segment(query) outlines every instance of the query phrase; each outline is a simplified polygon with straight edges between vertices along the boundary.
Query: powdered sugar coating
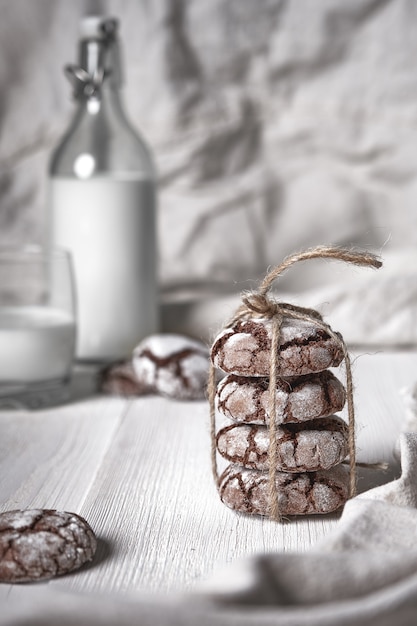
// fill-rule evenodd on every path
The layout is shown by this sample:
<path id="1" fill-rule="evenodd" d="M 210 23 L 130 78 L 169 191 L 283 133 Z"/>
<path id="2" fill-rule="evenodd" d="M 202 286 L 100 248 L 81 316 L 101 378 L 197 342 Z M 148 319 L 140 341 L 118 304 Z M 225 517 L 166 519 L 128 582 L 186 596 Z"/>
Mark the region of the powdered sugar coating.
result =
<path id="1" fill-rule="evenodd" d="M 207 350 L 203 344 L 197 340 L 178 334 L 162 333 L 149 336 L 142 342 L 138 346 L 134 351 L 140 350 L 145 348 L 150 351 L 158 359 L 164 359 L 169 358 L 185 350 L 193 350 L 198 353 L 202 350 L 206 352 Z"/>
<path id="2" fill-rule="evenodd" d="M 348 498 L 349 471 L 344 465 L 337 465 L 329 470 L 314 472 L 293 474 L 284 472 L 276 472 L 276 480 L 278 495 L 278 502 L 281 515 L 301 515 L 330 513 L 340 508 Z M 235 511 L 266 516 L 269 514 L 269 481 L 268 472 L 251 469 L 247 469 L 231 464 L 226 469 L 220 478 L 219 489 L 221 501 Z"/>
<path id="3" fill-rule="evenodd" d="M 326 371 L 298 377 L 282 378 L 277 380 L 276 401 L 276 424 L 303 422 L 330 415 L 343 409 L 346 397 L 344 386 L 330 371 Z M 228 418 L 240 423 L 269 424 L 269 379 L 262 377 L 246 377 L 229 374 L 218 384 L 216 396 L 216 406 L 219 412 Z"/>
<path id="4" fill-rule="evenodd" d="M 277 449 L 277 466 L 278 471 L 295 472 L 308 472 L 331 468 L 344 460 L 348 453 L 348 429 L 346 424 L 342 419 L 335 416 L 318 419 L 301 425 L 293 424 L 278 427 L 276 431 Z M 244 467 L 262 470 L 267 470 L 269 466 L 268 454 L 269 444 L 269 435 L 268 428 L 264 426 L 240 424 L 232 424 L 221 429 L 217 434 L 216 440 L 219 453 L 228 460 Z"/>
<path id="5" fill-rule="evenodd" d="M 181 335 L 169 334 L 156 334 L 145 339 L 134 349 L 132 362 L 135 373 L 139 383 L 149 389 L 166 396 L 179 399 L 204 399 L 208 376 L 209 360 L 209 351 L 203 343 Z"/>
<path id="6" fill-rule="evenodd" d="M 272 324 L 270 319 L 252 319 L 237 321 L 232 327 L 224 329 L 216 338 L 213 344 L 211 354 L 214 365 L 227 373 L 232 373 L 243 376 L 268 376 L 270 369 L 270 351 L 272 331 Z M 306 322 L 298 320 L 285 319 L 280 330 L 278 376 L 295 376 L 322 371 L 330 367 L 339 365 L 343 357 L 342 345 L 324 330 L 311 322 Z"/>
<path id="7" fill-rule="evenodd" d="M 17 510 L 0 514 L 0 582 L 12 583 L 37 581 L 46 579 L 73 571 L 93 558 L 97 544 L 96 539 L 92 530 L 85 520 L 76 514 L 51 510 L 33 509 L 21 511 Z"/>

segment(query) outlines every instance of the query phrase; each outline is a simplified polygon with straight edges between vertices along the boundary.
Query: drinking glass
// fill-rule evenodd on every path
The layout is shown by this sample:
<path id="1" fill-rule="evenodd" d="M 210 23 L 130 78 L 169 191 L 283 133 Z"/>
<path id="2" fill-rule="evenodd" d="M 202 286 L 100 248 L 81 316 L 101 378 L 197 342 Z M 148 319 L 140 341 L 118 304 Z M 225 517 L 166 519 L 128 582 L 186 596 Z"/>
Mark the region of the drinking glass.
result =
<path id="1" fill-rule="evenodd" d="M 35 408 L 52 402 L 66 399 L 75 349 L 76 329 L 73 276 L 70 254 L 63 250 L 30 246 L 22 248 L 0 248 L 0 407 Z"/>

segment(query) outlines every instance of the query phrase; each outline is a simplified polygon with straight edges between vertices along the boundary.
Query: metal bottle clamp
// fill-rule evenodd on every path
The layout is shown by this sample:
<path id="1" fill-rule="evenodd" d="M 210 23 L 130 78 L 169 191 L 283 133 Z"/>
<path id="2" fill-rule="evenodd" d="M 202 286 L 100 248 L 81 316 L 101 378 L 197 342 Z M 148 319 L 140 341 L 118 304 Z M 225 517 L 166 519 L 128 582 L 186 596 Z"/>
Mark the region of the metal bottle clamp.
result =
<path id="1" fill-rule="evenodd" d="M 110 18 L 102 22 L 98 28 L 98 32 L 96 37 L 90 37 L 85 40 L 89 43 L 96 45 L 98 49 L 97 58 L 97 66 L 92 73 L 89 72 L 79 65 L 73 64 L 69 64 L 64 67 L 64 73 L 70 81 L 74 88 L 74 95 L 76 98 L 83 95 L 89 98 L 98 95 L 104 81 L 109 76 L 110 70 L 104 68 L 104 53 L 116 40 L 116 36 L 118 23 L 116 19 Z"/>

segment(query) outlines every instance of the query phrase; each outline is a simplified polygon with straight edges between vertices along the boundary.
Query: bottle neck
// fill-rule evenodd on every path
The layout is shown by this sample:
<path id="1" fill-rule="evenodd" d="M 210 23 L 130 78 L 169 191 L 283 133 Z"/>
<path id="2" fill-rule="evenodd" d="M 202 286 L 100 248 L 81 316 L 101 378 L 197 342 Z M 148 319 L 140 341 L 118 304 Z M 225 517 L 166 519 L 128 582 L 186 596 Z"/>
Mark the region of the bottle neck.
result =
<path id="1" fill-rule="evenodd" d="M 121 64 L 120 55 L 120 50 L 118 42 L 114 37 L 110 39 L 91 39 L 81 40 L 79 46 L 79 56 L 80 66 L 88 75 L 92 79 L 109 85 L 115 89 L 120 89 L 122 82 Z"/>
<path id="2" fill-rule="evenodd" d="M 83 34 L 79 46 L 79 64 L 65 67 L 74 89 L 74 95 L 77 106 L 71 123 L 64 137 L 54 153 L 51 165 L 51 175 L 86 178 L 86 174 L 81 175 L 77 169 L 79 158 L 87 156 L 94 166 L 88 176 L 132 172 L 143 177 L 154 178 L 154 169 L 146 146 L 127 118 L 121 96 L 121 69 L 119 49 L 114 20 L 96 23 Z"/>
<path id="3" fill-rule="evenodd" d="M 104 82 L 99 89 L 95 90 L 93 94 L 77 94 L 74 99 L 78 105 L 77 112 L 95 117 L 101 115 L 105 115 L 109 123 L 113 117 L 120 120 L 125 120 L 125 113 L 120 90 L 108 83 Z"/>
<path id="4" fill-rule="evenodd" d="M 121 74 L 120 52 L 117 40 L 113 37 L 108 39 L 81 39 L 79 46 L 79 65 L 66 67 L 67 74 L 74 87 L 74 97 L 78 105 L 76 117 L 87 115 L 97 118 L 105 116 L 108 124 L 116 123 L 127 122 L 121 98 L 120 88 L 122 83 Z"/>

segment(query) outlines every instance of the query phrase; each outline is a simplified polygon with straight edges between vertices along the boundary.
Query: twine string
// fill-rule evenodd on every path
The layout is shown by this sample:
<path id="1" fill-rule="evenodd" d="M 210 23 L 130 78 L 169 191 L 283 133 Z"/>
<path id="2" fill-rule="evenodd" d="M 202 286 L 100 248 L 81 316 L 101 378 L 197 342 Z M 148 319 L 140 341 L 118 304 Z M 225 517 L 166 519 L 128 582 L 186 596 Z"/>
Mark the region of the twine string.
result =
<path id="1" fill-rule="evenodd" d="M 357 251 L 352 249 L 330 246 L 318 246 L 308 250 L 288 256 L 280 265 L 272 269 L 265 277 L 262 282 L 258 291 L 262 295 L 266 295 L 270 289 L 275 280 L 293 265 L 300 262 L 317 258 L 337 260 L 363 267 L 381 268 L 382 264 L 381 260 L 375 255 L 366 251 Z"/>
<path id="2" fill-rule="evenodd" d="M 279 346 L 281 326 L 283 322 L 283 315 L 275 315 L 272 319 L 272 333 L 270 355 L 270 372 L 268 392 L 269 434 L 268 457 L 268 490 L 269 512 L 271 518 L 275 521 L 281 521 L 281 516 L 279 502 L 278 486 L 276 481 L 277 475 L 277 447 L 276 400 L 276 392 L 279 364 Z"/>
<path id="3" fill-rule="evenodd" d="M 211 465 L 213 478 L 217 489 L 219 486 L 219 476 L 217 463 L 216 440 L 216 409 L 215 405 L 216 383 L 216 371 L 212 361 L 210 360 L 208 382 L 208 398 L 210 410 L 210 425 L 211 447 Z"/>
<path id="4" fill-rule="evenodd" d="M 284 317 L 313 323 L 327 333 L 341 347 L 345 367 L 348 422 L 349 472 L 349 498 L 355 497 L 357 491 L 356 482 L 356 465 L 355 416 L 353 396 L 353 382 L 350 358 L 346 345 L 341 335 L 334 332 L 317 311 L 311 309 L 273 300 L 267 296 L 275 280 L 296 263 L 317 258 L 338 260 L 347 263 L 365 267 L 379 268 L 383 265 L 378 257 L 368 252 L 361 252 L 344 248 L 324 246 L 320 246 L 288 257 L 279 265 L 268 272 L 257 291 L 242 294 L 242 303 L 227 326 L 231 326 L 242 319 L 263 318 L 271 320 L 272 326 L 269 385 L 268 392 L 269 436 L 268 458 L 269 502 L 270 518 L 281 521 L 278 499 L 278 488 L 276 483 L 277 461 L 276 387 L 279 368 L 279 350 L 281 329 Z M 215 369 L 211 363 L 209 375 L 208 392 L 210 407 L 211 437 L 212 453 L 211 457 L 213 475 L 218 488 L 219 482 L 216 450 L 215 395 L 216 390 Z"/>

